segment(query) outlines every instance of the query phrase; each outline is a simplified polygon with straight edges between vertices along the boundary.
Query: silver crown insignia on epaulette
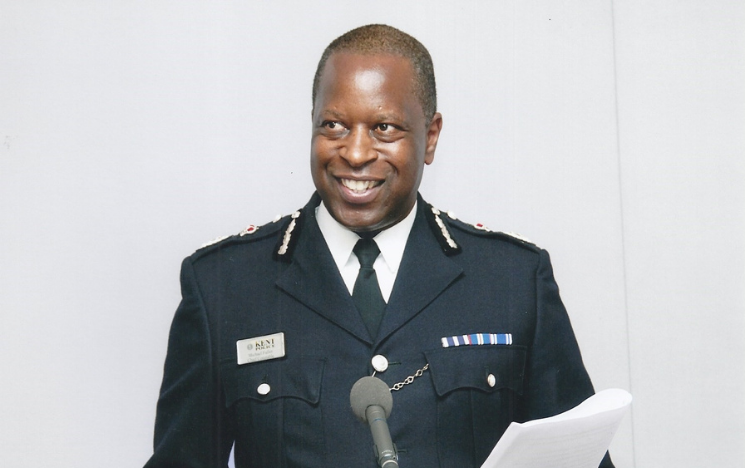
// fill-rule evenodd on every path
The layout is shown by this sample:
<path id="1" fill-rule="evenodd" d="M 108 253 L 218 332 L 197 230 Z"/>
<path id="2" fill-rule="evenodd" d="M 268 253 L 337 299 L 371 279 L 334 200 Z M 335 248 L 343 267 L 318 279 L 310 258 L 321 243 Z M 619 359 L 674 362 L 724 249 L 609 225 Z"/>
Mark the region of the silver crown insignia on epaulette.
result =
<path id="1" fill-rule="evenodd" d="M 252 224 L 239 233 L 239 236 L 243 237 L 243 236 L 255 233 L 255 232 L 260 228 L 256 226 Z"/>

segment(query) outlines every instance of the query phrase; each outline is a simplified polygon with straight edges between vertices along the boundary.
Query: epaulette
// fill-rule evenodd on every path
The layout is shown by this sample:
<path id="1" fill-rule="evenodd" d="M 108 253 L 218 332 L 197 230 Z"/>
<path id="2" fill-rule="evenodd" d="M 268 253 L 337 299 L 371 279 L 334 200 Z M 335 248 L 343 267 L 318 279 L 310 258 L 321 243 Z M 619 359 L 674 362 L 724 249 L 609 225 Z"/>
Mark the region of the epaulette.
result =
<path id="1" fill-rule="evenodd" d="M 236 243 L 254 241 L 265 238 L 274 234 L 278 231 L 281 226 L 279 222 L 282 218 L 278 215 L 274 220 L 262 226 L 258 226 L 251 224 L 237 234 L 222 236 L 212 240 L 200 246 L 195 253 L 201 256 L 215 249 Z"/>
<path id="2" fill-rule="evenodd" d="M 541 249 L 526 237 L 513 232 L 493 231 L 481 223 L 470 224 L 457 219 L 457 217 L 451 212 L 447 212 L 449 219 L 450 217 L 449 224 L 462 231 L 480 236 L 503 239 L 517 245 L 525 247 L 537 251 Z"/>

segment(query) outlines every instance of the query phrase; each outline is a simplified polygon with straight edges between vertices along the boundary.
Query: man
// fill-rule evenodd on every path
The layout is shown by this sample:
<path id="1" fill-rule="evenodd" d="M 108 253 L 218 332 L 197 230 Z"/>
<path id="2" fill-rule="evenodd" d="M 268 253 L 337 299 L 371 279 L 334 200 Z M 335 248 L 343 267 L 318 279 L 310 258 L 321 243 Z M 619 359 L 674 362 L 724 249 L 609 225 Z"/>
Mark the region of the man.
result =
<path id="1" fill-rule="evenodd" d="M 225 467 L 233 443 L 236 467 L 376 467 L 369 430 L 349 409 L 349 391 L 359 378 L 374 374 L 392 388 L 394 409 L 388 421 L 402 467 L 479 467 L 510 422 L 551 416 L 575 406 L 593 393 L 545 251 L 528 242 L 459 221 L 427 204 L 418 194 L 424 166 L 433 162 L 443 117 L 437 112 L 434 76 L 429 52 L 415 39 L 389 26 L 372 25 L 352 30 L 331 43 L 320 60 L 313 87 L 311 170 L 317 192 L 304 208 L 280 220 L 242 232 L 201 249 L 183 262 L 181 277 L 183 297 L 172 326 L 156 422 L 155 452 L 146 467 Z"/>

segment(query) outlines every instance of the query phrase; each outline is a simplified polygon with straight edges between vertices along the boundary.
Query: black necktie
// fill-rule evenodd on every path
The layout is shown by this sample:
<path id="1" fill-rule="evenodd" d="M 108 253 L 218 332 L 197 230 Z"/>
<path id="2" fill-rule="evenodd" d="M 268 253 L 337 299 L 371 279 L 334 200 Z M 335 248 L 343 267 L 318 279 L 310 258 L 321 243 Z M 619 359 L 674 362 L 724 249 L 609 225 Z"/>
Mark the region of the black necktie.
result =
<path id="1" fill-rule="evenodd" d="M 360 239 L 356 244 L 353 250 L 359 261 L 360 267 L 358 275 L 354 285 L 352 297 L 355 304 L 360 313 L 372 339 L 375 339 L 386 304 L 381 294 L 376 274 L 373 265 L 380 251 L 374 240 L 370 239 Z"/>

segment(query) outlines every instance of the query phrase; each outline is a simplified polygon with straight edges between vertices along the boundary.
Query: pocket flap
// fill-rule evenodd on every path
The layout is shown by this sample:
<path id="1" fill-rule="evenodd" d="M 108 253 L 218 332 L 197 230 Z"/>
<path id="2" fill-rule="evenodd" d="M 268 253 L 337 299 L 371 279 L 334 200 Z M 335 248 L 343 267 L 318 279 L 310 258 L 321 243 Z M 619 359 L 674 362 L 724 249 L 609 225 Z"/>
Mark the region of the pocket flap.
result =
<path id="1" fill-rule="evenodd" d="M 312 358 L 307 357 L 292 359 L 286 358 L 275 360 L 238 365 L 234 362 L 220 364 L 227 407 L 244 398 L 265 402 L 280 398 L 295 398 L 303 400 L 311 404 L 317 404 L 320 398 L 321 386 L 325 362 L 325 358 Z"/>
<path id="2" fill-rule="evenodd" d="M 425 352 L 436 393 L 440 396 L 444 396 L 455 390 L 468 388 L 475 389 L 488 393 L 504 388 L 508 388 L 522 395 L 526 353 L 525 348 L 520 346 L 464 346 L 439 349 Z"/>

